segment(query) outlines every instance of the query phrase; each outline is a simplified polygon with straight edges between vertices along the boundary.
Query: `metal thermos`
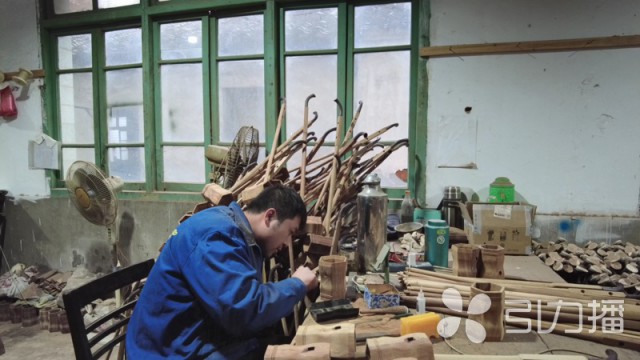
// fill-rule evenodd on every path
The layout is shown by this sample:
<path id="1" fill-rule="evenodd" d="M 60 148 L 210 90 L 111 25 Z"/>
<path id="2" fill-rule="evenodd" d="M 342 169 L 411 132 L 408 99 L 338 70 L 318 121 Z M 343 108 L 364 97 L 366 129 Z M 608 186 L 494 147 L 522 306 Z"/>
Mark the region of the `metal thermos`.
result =
<path id="1" fill-rule="evenodd" d="M 387 234 L 387 214 L 388 198 L 386 193 L 381 190 L 380 185 L 380 179 L 377 174 L 370 174 L 363 180 L 363 189 L 357 196 L 357 212 L 358 216 L 357 231 L 356 268 L 358 273 L 363 274 L 367 271 L 372 271 L 377 259 L 379 253 L 386 242 Z"/>
<path id="2" fill-rule="evenodd" d="M 444 219 L 450 227 L 459 227 L 459 224 L 457 224 L 457 220 L 458 214 L 460 210 L 458 209 L 457 202 L 461 201 L 462 199 L 460 187 L 456 186 L 447 186 L 444 191 L 443 204 L 443 211 Z"/>

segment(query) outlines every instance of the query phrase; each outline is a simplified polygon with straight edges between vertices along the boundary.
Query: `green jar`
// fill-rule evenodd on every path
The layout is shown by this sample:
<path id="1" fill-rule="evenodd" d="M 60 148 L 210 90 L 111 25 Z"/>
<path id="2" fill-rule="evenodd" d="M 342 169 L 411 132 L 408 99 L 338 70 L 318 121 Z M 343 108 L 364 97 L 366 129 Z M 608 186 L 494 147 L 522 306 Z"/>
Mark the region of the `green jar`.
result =
<path id="1" fill-rule="evenodd" d="M 450 230 L 449 225 L 445 220 L 435 219 L 429 219 L 425 227 L 425 231 L 427 239 L 426 256 L 427 259 L 433 266 L 448 267 L 449 238 L 450 234 L 449 235 Z"/>
<path id="2" fill-rule="evenodd" d="M 515 193 L 514 184 L 510 182 L 509 178 L 505 177 L 497 177 L 494 182 L 490 183 L 489 193 L 489 197 L 488 202 L 493 203 L 515 202 Z"/>

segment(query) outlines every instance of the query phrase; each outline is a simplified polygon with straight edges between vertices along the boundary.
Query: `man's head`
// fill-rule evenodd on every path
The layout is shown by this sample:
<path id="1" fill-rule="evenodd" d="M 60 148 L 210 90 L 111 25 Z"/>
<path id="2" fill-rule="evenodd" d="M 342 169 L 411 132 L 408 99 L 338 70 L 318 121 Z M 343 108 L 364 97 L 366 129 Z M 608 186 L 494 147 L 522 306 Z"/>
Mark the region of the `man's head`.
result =
<path id="1" fill-rule="evenodd" d="M 295 234 L 306 226 L 306 206 L 298 193 L 291 188 L 279 185 L 275 185 L 267 188 L 261 193 L 246 207 L 245 212 L 248 218 L 257 241 L 262 248 L 266 257 L 270 257 L 285 246 L 289 246 L 293 236 Z"/>

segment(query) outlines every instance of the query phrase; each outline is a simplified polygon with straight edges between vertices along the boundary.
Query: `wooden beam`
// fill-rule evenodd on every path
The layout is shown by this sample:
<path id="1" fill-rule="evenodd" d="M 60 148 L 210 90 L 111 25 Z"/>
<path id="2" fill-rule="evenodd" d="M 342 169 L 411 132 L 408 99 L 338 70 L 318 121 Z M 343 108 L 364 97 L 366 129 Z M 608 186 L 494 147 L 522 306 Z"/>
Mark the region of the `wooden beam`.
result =
<path id="1" fill-rule="evenodd" d="M 432 57 L 482 55 L 497 54 L 524 53 L 566 51 L 589 50 L 619 48 L 640 47 L 640 35 L 630 35 L 628 36 L 616 36 L 578 39 L 551 40 L 496 43 L 452 45 L 424 47 L 420 51 L 420 57 Z"/>

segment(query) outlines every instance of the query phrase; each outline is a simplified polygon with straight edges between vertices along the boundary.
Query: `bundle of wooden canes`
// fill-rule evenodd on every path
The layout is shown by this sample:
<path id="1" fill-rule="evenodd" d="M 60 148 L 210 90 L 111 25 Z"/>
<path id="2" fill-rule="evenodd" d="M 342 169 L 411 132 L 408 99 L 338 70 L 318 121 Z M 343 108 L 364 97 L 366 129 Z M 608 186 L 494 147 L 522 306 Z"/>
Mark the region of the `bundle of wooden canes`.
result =
<path id="1" fill-rule="evenodd" d="M 485 279 L 460 277 L 445 273 L 428 271 L 410 268 L 400 277 L 406 288 L 402 300 L 406 305 L 414 306 L 420 289 L 425 293 L 427 310 L 442 314 L 461 317 L 466 317 L 471 295 L 471 285 L 484 281 L 504 287 L 504 319 L 507 326 L 528 328 L 532 331 L 548 332 L 585 339 L 605 344 L 640 350 L 640 301 L 626 298 L 624 292 L 608 291 L 597 285 L 585 285 L 566 283 L 551 283 L 503 279 Z M 463 312 L 447 307 L 451 293 L 458 293 L 462 296 Z M 619 322 L 622 327 L 609 328 L 605 321 Z"/>

